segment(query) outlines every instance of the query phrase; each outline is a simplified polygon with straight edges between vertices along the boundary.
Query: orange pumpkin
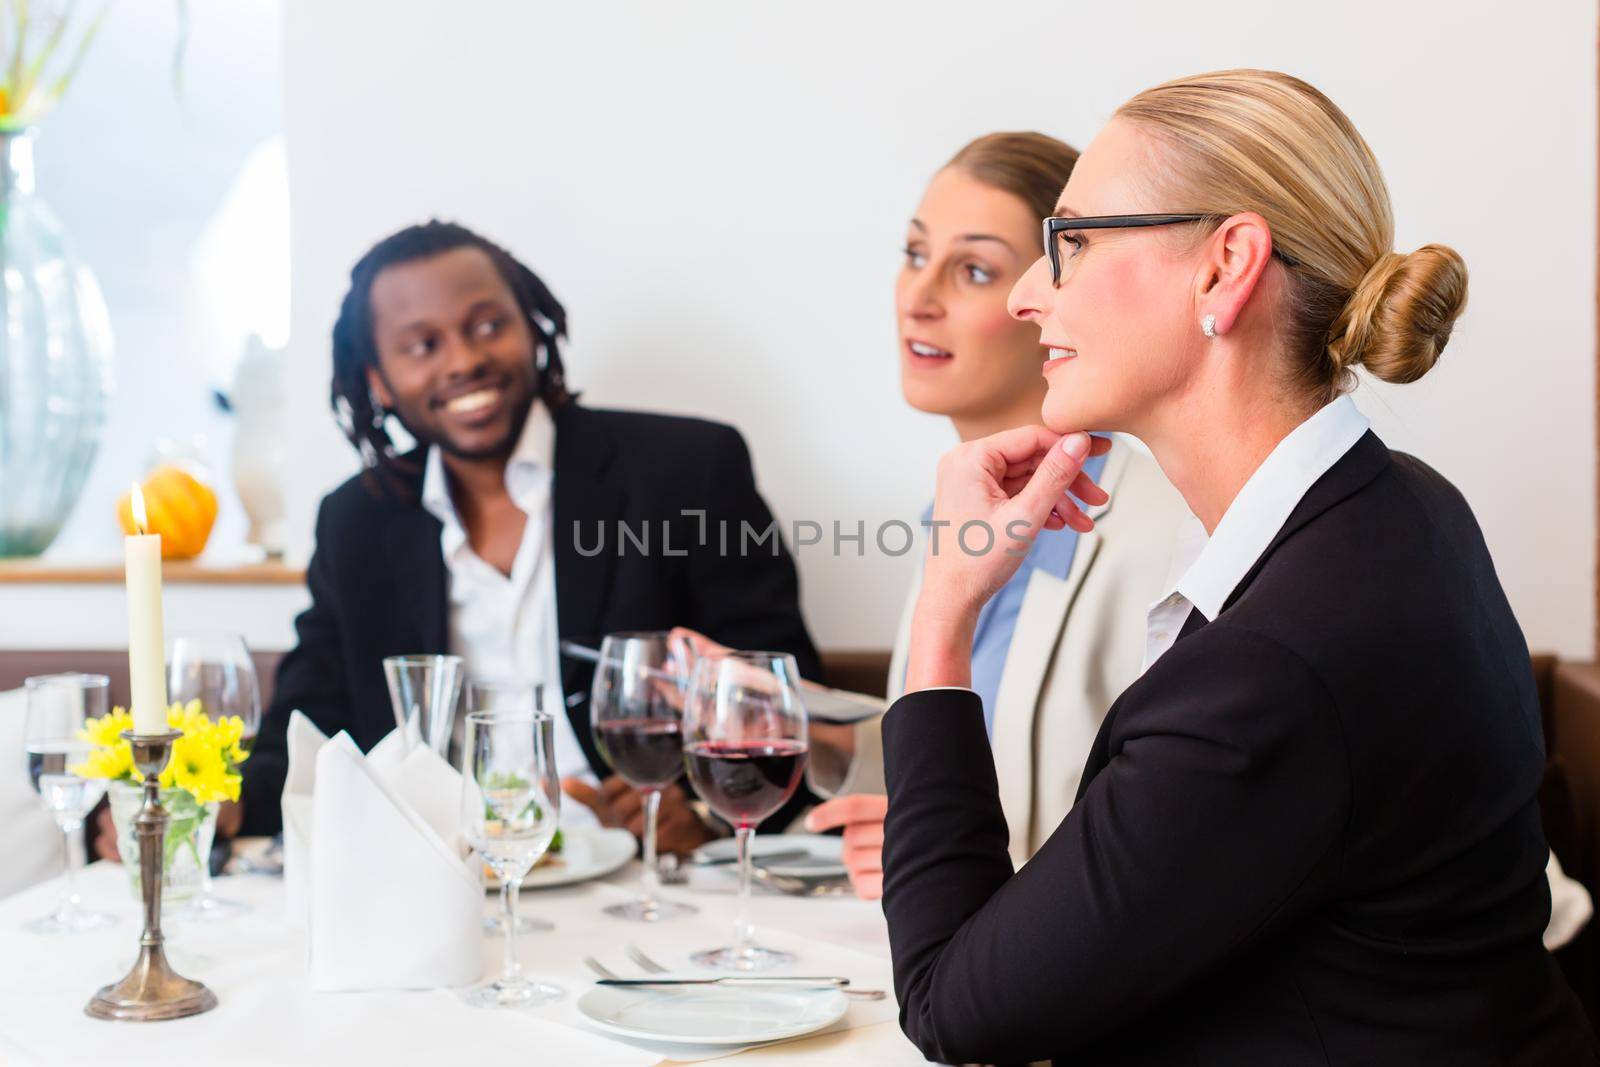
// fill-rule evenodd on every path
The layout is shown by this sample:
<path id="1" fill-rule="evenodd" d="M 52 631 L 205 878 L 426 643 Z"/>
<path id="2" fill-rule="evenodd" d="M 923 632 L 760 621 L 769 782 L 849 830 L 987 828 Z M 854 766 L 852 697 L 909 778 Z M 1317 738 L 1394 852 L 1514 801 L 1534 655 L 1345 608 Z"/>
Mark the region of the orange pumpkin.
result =
<path id="1" fill-rule="evenodd" d="M 179 467 L 165 464 L 152 472 L 141 486 L 149 525 L 145 532 L 160 535 L 163 559 L 188 559 L 197 556 L 204 549 L 215 521 L 218 505 L 216 496 L 207 486 Z M 138 532 L 132 515 L 131 492 L 120 497 L 117 508 L 119 521 L 125 533 L 132 534 Z"/>

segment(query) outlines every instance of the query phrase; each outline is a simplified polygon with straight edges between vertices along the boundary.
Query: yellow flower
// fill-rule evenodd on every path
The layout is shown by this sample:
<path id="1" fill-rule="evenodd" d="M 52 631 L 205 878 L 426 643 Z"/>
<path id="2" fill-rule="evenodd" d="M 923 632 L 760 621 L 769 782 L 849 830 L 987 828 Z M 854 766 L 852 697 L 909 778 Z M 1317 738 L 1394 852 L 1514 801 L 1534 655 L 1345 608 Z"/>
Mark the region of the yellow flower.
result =
<path id="1" fill-rule="evenodd" d="M 243 721 L 234 715 L 213 722 L 204 712 L 201 703 L 196 699 L 186 704 L 172 704 L 167 711 L 167 726 L 182 735 L 173 742 L 170 760 L 159 778 L 162 787 L 182 789 L 201 805 L 223 800 L 238 800 L 242 778 L 234 768 L 246 755 L 241 749 Z M 123 708 L 117 708 L 104 717 L 87 720 L 79 736 L 94 746 L 88 756 L 72 770 L 86 777 L 137 780 L 130 745 L 120 734 L 132 729 L 132 718 Z"/>
<path id="2" fill-rule="evenodd" d="M 127 742 L 121 738 L 121 733 L 132 729 L 132 717 L 125 709 L 118 707 L 107 715 L 86 720 L 85 727 L 79 734 L 80 738 L 100 747 L 110 747 L 120 744 L 126 746 Z"/>
<path id="3" fill-rule="evenodd" d="M 206 804 L 222 800 L 236 800 L 239 794 L 240 776 L 229 771 L 223 752 L 206 735 L 209 731 L 201 727 L 193 736 L 188 734 L 174 742 L 171 759 L 161 775 L 161 784 L 165 787 L 175 787 L 189 793 L 197 803 Z"/>
<path id="4" fill-rule="evenodd" d="M 235 768 L 246 756 L 242 749 L 243 722 L 235 715 L 212 721 L 204 712 L 201 703 L 196 699 L 186 704 L 172 704 L 167 710 L 167 726 L 181 735 L 174 742 L 170 759 L 159 780 L 163 787 L 184 790 L 199 804 L 238 799 L 242 780 Z M 132 762 L 131 745 L 120 734 L 132 729 L 132 718 L 126 710 L 118 707 L 106 716 L 88 720 L 78 736 L 95 746 L 86 758 L 72 770 L 86 777 L 135 780 L 138 776 Z"/>
<path id="5" fill-rule="evenodd" d="M 123 732 L 132 728 L 132 718 L 123 708 L 116 708 L 107 715 L 86 720 L 84 728 L 77 733 L 80 739 L 90 742 L 94 747 L 85 759 L 71 769 L 73 773 L 90 778 L 113 779 L 123 778 L 134 779 L 136 775 L 129 742 L 120 737 Z"/>
<path id="6" fill-rule="evenodd" d="M 113 780 L 126 777 L 133 778 L 135 773 L 130 744 L 125 740 L 111 747 L 98 747 L 92 750 L 82 763 L 70 768 L 71 772 L 82 777 Z"/>
<path id="7" fill-rule="evenodd" d="M 210 721 L 203 712 L 201 702 L 197 699 L 190 701 L 187 705 L 174 703 L 168 708 L 167 717 L 169 729 L 182 731 L 186 735 L 203 731 L 210 725 Z"/>
<path id="8" fill-rule="evenodd" d="M 226 716 L 213 723 L 213 741 L 224 754 L 231 765 L 237 765 L 245 761 L 248 755 L 242 748 L 243 731 L 244 725 L 240 716 Z"/>

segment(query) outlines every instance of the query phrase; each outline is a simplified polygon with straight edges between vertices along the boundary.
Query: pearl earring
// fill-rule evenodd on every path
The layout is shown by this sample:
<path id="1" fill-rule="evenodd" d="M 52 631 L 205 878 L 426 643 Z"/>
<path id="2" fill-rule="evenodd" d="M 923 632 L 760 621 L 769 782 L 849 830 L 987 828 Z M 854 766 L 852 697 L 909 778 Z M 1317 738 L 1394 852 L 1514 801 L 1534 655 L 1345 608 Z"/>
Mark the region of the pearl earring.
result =
<path id="1" fill-rule="evenodd" d="M 1217 337 L 1216 322 L 1216 315 L 1208 313 L 1202 318 L 1202 331 L 1207 338 L 1213 338 Z"/>

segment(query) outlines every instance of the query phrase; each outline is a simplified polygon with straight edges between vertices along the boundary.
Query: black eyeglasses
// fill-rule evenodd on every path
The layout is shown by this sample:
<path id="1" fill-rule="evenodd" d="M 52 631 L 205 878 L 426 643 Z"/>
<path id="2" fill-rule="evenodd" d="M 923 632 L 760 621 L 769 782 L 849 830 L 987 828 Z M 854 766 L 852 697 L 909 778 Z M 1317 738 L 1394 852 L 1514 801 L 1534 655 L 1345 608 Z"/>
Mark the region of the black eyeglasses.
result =
<path id="1" fill-rule="evenodd" d="M 1222 218 L 1215 215 L 1158 213 L 1084 217 L 1048 217 L 1043 220 L 1043 239 L 1046 255 L 1050 263 L 1053 286 L 1059 287 L 1062 277 L 1062 259 L 1058 234 L 1073 230 L 1152 227 Z M 1297 266 L 1297 262 L 1274 247 L 1272 254 L 1289 267 Z"/>

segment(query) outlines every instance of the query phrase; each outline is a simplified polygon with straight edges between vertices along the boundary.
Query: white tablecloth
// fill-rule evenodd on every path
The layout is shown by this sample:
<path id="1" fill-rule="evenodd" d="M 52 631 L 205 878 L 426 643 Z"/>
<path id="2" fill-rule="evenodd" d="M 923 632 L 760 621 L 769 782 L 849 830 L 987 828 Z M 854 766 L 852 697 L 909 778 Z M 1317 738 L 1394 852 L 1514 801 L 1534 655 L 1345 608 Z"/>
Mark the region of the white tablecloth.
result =
<path id="1" fill-rule="evenodd" d="M 519 940 L 519 955 L 530 976 L 553 982 L 567 990 L 561 1002 L 529 1012 L 468 1008 L 449 990 L 415 993 L 314 993 L 305 982 L 304 937 L 283 922 L 282 881 L 257 875 L 217 879 L 217 894 L 251 904 L 249 914 L 220 922 L 167 924 L 169 958 L 180 972 L 205 982 L 219 997 L 220 1007 L 200 1017 L 152 1024 L 107 1023 L 85 1017 L 83 1007 L 98 988 L 123 976 L 136 954 L 140 915 L 121 867 L 101 862 L 83 872 L 79 883 L 87 904 L 115 913 L 121 921 L 106 931 L 52 938 L 23 932 L 22 922 L 52 909 L 62 886 L 58 879 L 0 901 L 0 1064 L 274 1063 L 306 1067 L 317 1064 L 450 1062 L 644 1067 L 668 1060 L 724 1056 L 727 1051 L 629 1043 L 606 1035 L 579 1016 L 575 1004 L 595 978 L 581 963 L 588 954 L 622 975 L 641 975 L 622 952 L 630 941 L 670 968 L 689 971 L 689 952 L 728 943 L 735 907 L 734 878 L 722 870 L 696 870 L 690 886 L 669 888 L 667 894 L 699 906 L 699 915 L 650 926 L 605 916 L 601 906 L 632 895 L 638 879 L 637 863 L 604 880 L 522 894 L 522 913 L 551 920 L 557 929 L 525 933 Z M 848 1016 L 825 1034 L 740 1053 L 732 1062 L 920 1064 L 924 1059 L 898 1031 L 885 924 L 879 906 L 847 897 L 794 898 L 756 890 L 751 907 L 760 942 L 797 953 L 794 973 L 847 975 L 856 987 L 890 990 L 882 1002 L 851 1001 Z M 486 955 L 492 974 L 499 968 L 498 934 Z M 498 906 L 498 896 L 486 896 L 486 913 Z"/>

